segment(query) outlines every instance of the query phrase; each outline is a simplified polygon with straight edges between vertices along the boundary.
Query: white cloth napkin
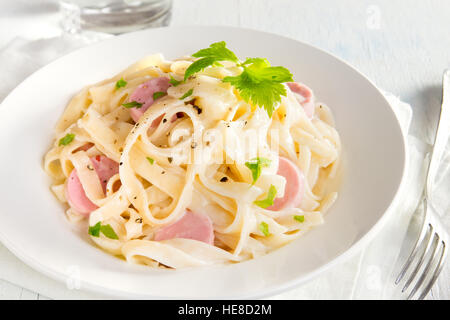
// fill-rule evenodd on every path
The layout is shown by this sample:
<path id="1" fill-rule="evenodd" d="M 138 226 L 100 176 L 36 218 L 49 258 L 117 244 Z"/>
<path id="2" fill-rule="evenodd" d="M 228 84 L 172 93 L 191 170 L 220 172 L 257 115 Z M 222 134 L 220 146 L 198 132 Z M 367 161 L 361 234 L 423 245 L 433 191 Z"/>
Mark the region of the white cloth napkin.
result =
<path id="1" fill-rule="evenodd" d="M 270 299 L 394 299 L 403 297 L 393 285 L 393 277 L 398 270 L 394 267 L 410 219 L 419 200 L 423 186 L 423 160 L 429 149 L 429 145 L 408 134 L 408 158 L 406 182 L 389 214 L 389 219 L 383 229 L 367 247 L 348 260 L 335 266 L 320 276 L 300 287 L 269 298 Z M 77 48 L 108 36 L 92 33 L 81 36 L 65 36 L 34 41 L 17 38 L 0 51 L 0 102 L 18 84 L 27 76 L 37 69 L 58 57 Z M 0 278 L 7 281 L 50 298 L 61 299 L 100 299 L 109 297 L 77 289 L 69 289 L 63 284 L 48 278 L 27 266 L 0 244 Z M 450 201 L 448 196 L 450 189 L 450 151 L 444 155 L 440 179 L 434 197 L 437 201 L 435 205 L 442 212 L 448 212 L 450 208 Z M 385 93 L 401 124 L 403 132 L 407 135 L 412 117 L 412 108 L 389 93 Z M 445 221 L 450 225 L 448 214 Z M 448 286 L 441 290 L 448 290 Z"/>

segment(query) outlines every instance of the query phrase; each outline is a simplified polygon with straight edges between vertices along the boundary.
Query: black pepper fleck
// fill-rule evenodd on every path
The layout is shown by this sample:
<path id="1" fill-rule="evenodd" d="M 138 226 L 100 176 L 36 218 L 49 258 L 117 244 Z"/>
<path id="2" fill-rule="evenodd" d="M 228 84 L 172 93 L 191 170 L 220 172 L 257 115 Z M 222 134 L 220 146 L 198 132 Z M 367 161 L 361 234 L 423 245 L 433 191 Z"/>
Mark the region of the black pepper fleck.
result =
<path id="1" fill-rule="evenodd" d="M 172 157 L 168 157 L 168 162 L 171 163 L 172 163 L 173 159 Z"/>
<path id="2" fill-rule="evenodd" d="M 164 123 L 168 121 L 167 120 L 165 117 L 162 122 Z"/>
<path id="3" fill-rule="evenodd" d="M 201 114 L 202 113 L 202 109 L 199 107 L 195 105 L 193 105 L 193 108 L 198 112 L 196 113 Z"/>
<path id="4" fill-rule="evenodd" d="M 220 182 L 227 182 L 228 180 L 228 178 L 226 177 L 222 177 L 220 180 Z"/>
<path id="5" fill-rule="evenodd" d="M 119 165 L 123 165 L 123 162 L 120 162 Z"/>

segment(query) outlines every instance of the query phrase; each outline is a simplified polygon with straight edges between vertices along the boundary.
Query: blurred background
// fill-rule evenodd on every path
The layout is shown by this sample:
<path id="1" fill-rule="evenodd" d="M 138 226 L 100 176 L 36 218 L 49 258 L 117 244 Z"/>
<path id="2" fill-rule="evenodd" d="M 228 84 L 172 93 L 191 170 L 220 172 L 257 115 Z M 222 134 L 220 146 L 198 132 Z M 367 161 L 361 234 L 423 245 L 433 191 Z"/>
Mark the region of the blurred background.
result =
<path id="1" fill-rule="evenodd" d="M 368 77 L 381 89 L 392 94 L 411 105 L 413 113 L 410 135 L 427 145 L 432 142 L 438 117 L 441 98 L 443 69 L 450 68 L 450 37 L 450 1 L 430 0 L 210 0 L 0 0 L 0 103 L 7 94 L 29 74 L 58 57 L 75 49 L 119 34 L 150 27 L 194 25 L 221 25 L 255 29 L 290 37 L 328 51 L 349 63 Z M 348 286 L 324 286 L 325 280 L 318 280 L 282 297 L 301 298 L 382 298 L 378 280 L 384 273 L 366 253 L 328 273 L 334 280 L 347 281 Z M 15 284 L 8 283 L 14 281 L 6 276 L 6 268 L 0 268 L 0 298 L 72 297 L 52 280 L 42 280 L 0 245 L 0 256 L 3 266 L 24 271 L 28 278 L 18 278 Z M 450 299 L 450 271 L 448 267 L 443 272 L 428 299 Z M 17 284 L 25 284 L 27 280 L 42 292 L 31 292 Z M 447 182 L 445 195 L 450 193 L 450 187 Z M 443 162 L 450 163 L 450 155 Z M 354 272 L 354 265 L 358 266 L 358 272 Z"/>

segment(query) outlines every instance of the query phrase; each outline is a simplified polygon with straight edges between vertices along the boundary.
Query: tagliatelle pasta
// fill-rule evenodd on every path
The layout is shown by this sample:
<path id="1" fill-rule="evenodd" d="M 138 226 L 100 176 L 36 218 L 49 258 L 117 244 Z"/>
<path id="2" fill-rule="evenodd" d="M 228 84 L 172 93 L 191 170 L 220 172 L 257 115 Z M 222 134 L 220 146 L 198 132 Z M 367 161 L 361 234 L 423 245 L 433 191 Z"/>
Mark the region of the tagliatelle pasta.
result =
<path id="1" fill-rule="evenodd" d="M 45 170 L 53 181 L 51 188 L 59 201 L 68 204 L 67 216 L 74 223 L 88 223 L 86 231 L 100 248 L 134 263 L 175 268 L 238 262 L 263 255 L 289 242 L 323 222 L 323 215 L 337 198 L 335 183 L 339 170 L 341 145 L 330 110 L 325 104 L 317 103 L 311 90 L 303 84 L 292 82 L 283 83 L 285 92 L 271 114 L 243 97 L 238 88 L 222 79 L 237 76 L 243 72 L 243 65 L 230 61 L 212 64 L 184 80 L 186 71 L 196 59 L 189 56 L 168 62 L 160 53 L 142 59 L 114 77 L 84 88 L 70 101 L 55 128 L 55 140 L 44 161 Z"/>

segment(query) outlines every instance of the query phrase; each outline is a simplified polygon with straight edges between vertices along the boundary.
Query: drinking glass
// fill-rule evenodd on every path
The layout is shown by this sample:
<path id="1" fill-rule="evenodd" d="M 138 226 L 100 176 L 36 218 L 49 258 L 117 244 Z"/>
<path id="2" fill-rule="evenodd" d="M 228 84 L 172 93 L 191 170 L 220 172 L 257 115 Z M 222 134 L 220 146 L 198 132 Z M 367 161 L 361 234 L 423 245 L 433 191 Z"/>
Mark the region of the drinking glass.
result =
<path id="1" fill-rule="evenodd" d="M 65 32 L 75 34 L 83 30 L 87 30 L 115 34 L 119 34 L 149 27 L 157 27 L 169 25 L 171 14 L 172 0 L 70 0 L 60 0 L 60 7 L 62 14 L 62 27 Z"/>

